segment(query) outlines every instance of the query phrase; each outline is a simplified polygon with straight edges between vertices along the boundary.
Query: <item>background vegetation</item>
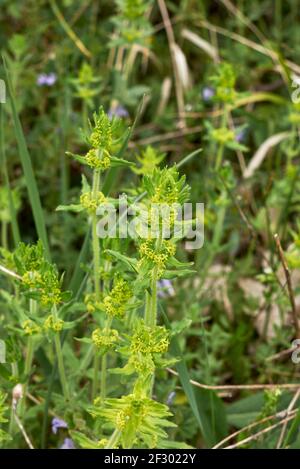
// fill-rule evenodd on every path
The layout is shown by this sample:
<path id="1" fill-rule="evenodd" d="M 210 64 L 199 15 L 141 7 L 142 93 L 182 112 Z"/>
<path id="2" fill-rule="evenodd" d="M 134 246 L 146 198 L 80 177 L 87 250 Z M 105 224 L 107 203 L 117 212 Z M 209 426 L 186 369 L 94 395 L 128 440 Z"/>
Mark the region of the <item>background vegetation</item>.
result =
<path id="1" fill-rule="evenodd" d="M 299 145 L 300 107 L 297 103 L 300 71 L 299 0 L 230 1 L 182 0 L 64 0 L 16 1 L 0 0 L 0 42 L 3 61 L 0 66 L 0 77 L 6 82 L 7 102 L 1 105 L 1 159 L 0 218 L 1 224 L 0 333 L 7 346 L 7 362 L 0 365 L 1 408 L 0 418 L 2 446 L 20 448 L 31 446 L 44 448 L 106 446 L 102 417 L 91 418 L 93 365 L 84 359 L 88 345 L 75 339 L 90 337 L 97 320 L 87 295 L 92 294 L 92 245 L 90 241 L 90 220 L 86 213 L 57 212 L 56 207 L 79 203 L 82 173 L 90 180 L 91 170 L 65 153 L 86 154 L 85 136 L 90 133 L 88 121 L 101 106 L 110 116 L 119 115 L 124 136 L 121 158 L 137 165 L 112 168 L 100 180 L 103 195 L 115 197 L 124 192 L 134 197 L 142 193 L 141 177 L 156 168 L 181 164 L 180 174 L 186 174 L 193 202 L 205 202 L 205 241 L 202 249 L 188 251 L 178 242 L 177 257 L 181 263 L 194 262 L 191 274 L 172 279 L 159 293 L 158 324 L 172 324 L 171 354 L 177 361 L 157 370 L 153 400 L 168 405 L 175 425 L 166 431 L 175 446 L 208 447 L 299 448 L 299 366 L 292 361 L 293 340 L 299 337 L 300 202 Z M 71 292 L 72 297 L 61 298 L 60 312 L 67 326 L 58 337 L 52 323 L 47 337 L 24 332 L 24 320 L 33 321 L 37 297 L 22 295 L 17 282 L 5 269 L 24 275 L 26 253 L 18 251 L 13 261 L 11 255 L 21 241 L 30 246 L 40 238 L 44 247 L 39 268 L 50 273 L 46 286 L 63 274 L 61 289 Z M 108 393 L 113 399 L 129 393 L 128 377 L 109 374 Z M 61 363 L 57 361 L 59 347 L 72 395 L 66 400 L 61 387 Z M 109 283 L 117 271 L 124 269 L 124 260 L 114 257 L 109 276 L 101 279 Z M 105 247 L 135 258 L 134 246 L 130 244 Z M 121 365 L 120 358 L 108 355 L 108 369 Z M 133 441 L 132 446 L 156 446 L 153 440 Z M 38 326 L 47 316 L 42 307 L 35 322 Z M 26 398 L 21 399 L 17 383 L 22 383 Z M 126 333 L 129 316 L 118 328 Z M 22 261 L 16 270 L 16 258 Z"/>

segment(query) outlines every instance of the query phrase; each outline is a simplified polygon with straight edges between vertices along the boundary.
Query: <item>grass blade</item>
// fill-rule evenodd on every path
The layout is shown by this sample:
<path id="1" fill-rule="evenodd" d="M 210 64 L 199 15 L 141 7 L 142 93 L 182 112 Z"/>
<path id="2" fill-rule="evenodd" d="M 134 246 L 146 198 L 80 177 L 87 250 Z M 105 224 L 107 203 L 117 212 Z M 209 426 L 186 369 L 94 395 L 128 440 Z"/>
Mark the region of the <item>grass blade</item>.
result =
<path id="1" fill-rule="evenodd" d="M 20 158 L 24 173 L 30 202 L 32 210 L 37 233 L 43 244 L 46 255 L 50 260 L 50 253 L 44 217 L 39 194 L 38 188 L 34 174 L 31 159 L 27 147 L 26 142 L 19 117 L 17 111 L 15 100 L 13 94 L 12 86 L 9 74 L 7 68 L 5 59 L 3 56 L 4 69 L 8 87 L 13 120 L 14 127 Z"/>
<path id="2" fill-rule="evenodd" d="M 176 365 L 177 373 L 178 371 L 180 381 L 194 415 L 203 436 L 208 445 L 212 440 L 212 436 L 208 430 L 208 428 L 205 424 L 207 409 L 202 406 L 202 401 L 200 400 L 197 401 L 195 393 L 191 383 L 189 373 L 186 365 L 184 359 L 181 359 Z M 176 357 L 182 357 L 182 353 L 176 337 L 173 337 L 171 342 L 170 349 L 171 354 Z M 158 302 L 164 323 L 169 330 L 171 327 L 169 320 L 160 302 Z"/>
<path id="3" fill-rule="evenodd" d="M 0 109 L 0 161 L 2 168 L 4 180 L 5 185 L 8 193 L 9 209 L 11 218 L 12 231 L 15 247 L 20 241 L 20 233 L 17 218 L 16 212 L 11 191 L 10 186 L 6 159 L 4 141 L 4 137 L 3 114 L 3 109 L 1 104 Z"/>

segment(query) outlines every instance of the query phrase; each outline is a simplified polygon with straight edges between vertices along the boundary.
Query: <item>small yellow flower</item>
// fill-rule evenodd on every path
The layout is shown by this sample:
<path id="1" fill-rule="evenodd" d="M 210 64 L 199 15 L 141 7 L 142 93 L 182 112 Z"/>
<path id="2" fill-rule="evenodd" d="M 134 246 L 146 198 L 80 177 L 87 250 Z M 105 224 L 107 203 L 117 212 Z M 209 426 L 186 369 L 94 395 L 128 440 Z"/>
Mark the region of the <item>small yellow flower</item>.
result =
<path id="1" fill-rule="evenodd" d="M 104 349 L 106 351 L 114 347 L 116 343 L 117 343 L 119 339 L 119 335 L 117 331 L 118 330 L 105 328 L 103 329 L 98 328 L 92 332 L 92 340 L 95 346 L 100 349 Z"/>
<path id="2" fill-rule="evenodd" d="M 52 330 L 55 332 L 59 332 L 63 329 L 64 325 L 64 321 L 61 319 L 57 318 L 52 314 L 46 318 L 46 319 L 44 323 L 44 328 L 47 330 L 51 329 Z"/>
<path id="3" fill-rule="evenodd" d="M 100 158 L 99 151 L 94 148 L 90 150 L 89 150 L 85 157 L 86 160 L 89 166 L 93 168 L 98 170 L 103 171 L 109 168 L 111 164 L 110 158 L 108 154 L 104 151 L 102 151 L 102 155 Z"/>
<path id="4" fill-rule="evenodd" d="M 92 191 L 88 192 L 84 192 L 80 197 L 80 203 L 87 211 L 91 213 L 95 213 L 97 209 L 101 204 L 105 203 L 106 199 L 103 193 L 99 191 L 94 195 Z"/>
<path id="5" fill-rule="evenodd" d="M 103 303 L 107 314 L 111 316 L 119 317 L 123 317 L 126 311 L 127 303 L 133 297 L 132 291 L 130 287 L 126 281 L 122 279 L 118 279 L 115 284 L 109 295 L 104 298 Z"/>
<path id="6" fill-rule="evenodd" d="M 31 320 L 28 319 L 22 323 L 22 327 L 26 335 L 32 335 L 37 334 L 41 332 L 41 328 Z"/>

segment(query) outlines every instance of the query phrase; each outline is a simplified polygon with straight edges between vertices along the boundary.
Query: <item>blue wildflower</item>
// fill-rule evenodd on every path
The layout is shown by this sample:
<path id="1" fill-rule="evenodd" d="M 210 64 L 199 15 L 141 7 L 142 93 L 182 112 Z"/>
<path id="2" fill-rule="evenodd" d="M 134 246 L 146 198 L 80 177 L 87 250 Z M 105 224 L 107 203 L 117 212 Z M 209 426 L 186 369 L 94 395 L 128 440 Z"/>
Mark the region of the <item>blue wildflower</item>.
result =
<path id="1" fill-rule="evenodd" d="M 174 391 L 172 391 L 168 396 L 166 401 L 167 405 L 170 405 L 168 406 L 172 405 L 173 402 L 175 397 L 176 397 L 176 392 Z"/>
<path id="2" fill-rule="evenodd" d="M 173 286 L 170 280 L 166 279 L 162 279 L 157 282 L 158 292 L 158 296 L 162 298 L 171 297 L 175 295 L 175 291 Z"/>
<path id="3" fill-rule="evenodd" d="M 126 108 L 119 104 L 116 106 L 114 106 L 110 108 L 107 114 L 110 119 L 111 119 L 115 116 L 121 118 L 128 118 L 129 116 L 129 114 Z"/>
<path id="4" fill-rule="evenodd" d="M 215 92 L 214 88 L 207 86 L 205 86 L 202 91 L 202 97 L 205 102 L 207 102 L 211 100 L 215 94 Z"/>
<path id="5" fill-rule="evenodd" d="M 246 131 L 245 129 L 241 129 L 235 136 L 235 140 L 239 143 L 242 143 L 245 139 L 246 135 Z"/>
<path id="6" fill-rule="evenodd" d="M 68 427 L 67 423 L 63 420 L 55 417 L 55 418 L 52 419 L 52 432 L 55 434 L 57 434 L 58 429 L 61 428 L 68 428 Z"/>
<path id="7" fill-rule="evenodd" d="M 38 75 L 37 80 L 38 87 L 39 86 L 53 86 L 55 83 L 57 79 L 57 77 L 55 73 L 52 72 L 48 74 L 43 73 Z"/>
<path id="8" fill-rule="evenodd" d="M 69 438 L 65 438 L 65 439 L 61 447 L 59 448 L 62 449 L 76 449 L 74 444 L 73 440 Z"/>

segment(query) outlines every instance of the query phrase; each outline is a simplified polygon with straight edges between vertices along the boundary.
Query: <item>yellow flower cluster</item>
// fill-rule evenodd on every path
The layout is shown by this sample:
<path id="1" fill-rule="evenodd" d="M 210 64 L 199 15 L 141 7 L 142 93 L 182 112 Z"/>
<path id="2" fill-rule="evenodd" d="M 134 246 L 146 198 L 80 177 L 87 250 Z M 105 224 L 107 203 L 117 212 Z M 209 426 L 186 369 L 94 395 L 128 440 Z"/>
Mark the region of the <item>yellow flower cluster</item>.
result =
<path id="1" fill-rule="evenodd" d="M 91 190 L 90 192 L 84 192 L 80 197 L 80 203 L 87 211 L 91 213 L 95 213 L 97 209 L 101 204 L 105 203 L 106 199 L 103 193 L 99 191 L 94 195 Z"/>
<path id="2" fill-rule="evenodd" d="M 227 144 L 225 143 L 233 142 L 235 139 L 235 132 L 225 127 L 222 127 L 217 129 L 212 130 L 211 135 L 214 140 L 223 145 Z"/>
<path id="3" fill-rule="evenodd" d="M 164 327 L 160 326 L 149 327 L 145 325 L 142 325 L 137 328 L 131 339 L 130 351 L 135 354 L 140 353 L 144 355 L 149 355 L 155 353 L 163 353 L 167 352 L 169 345 L 169 333 Z"/>
<path id="4" fill-rule="evenodd" d="M 86 306 L 87 310 L 88 313 L 92 314 L 96 312 L 97 311 L 101 311 L 101 305 L 100 303 L 96 301 L 94 293 L 90 293 L 85 295 L 84 302 Z"/>
<path id="5" fill-rule="evenodd" d="M 123 317 L 126 311 L 127 302 L 131 299 L 133 295 L 132 291 L 130 287 L 126 281 L 122 279 L 118 279 L 115 284 L 109 295 L 104 298 L 103 303 L 107 314 L 111 316 L 119 317 L 119 318 Z"/>
<path id="6" fill-rule="evenodd" d="M 177 203 L 179 194 L 178 188 L 174 185 L 170 184 L 166 186 L 162 184 L 155 188 L 155 193 L 151 198 L 151 202 L 155 204 L 164 204 L 171 205 Z"/>
<path id="7" fill-rule="evenodd" d="M 35 288 L 37 284 L 41 284 L 42 282 L 42 278 L 41 274 L 37 271 L 28 271 L 24 273 L 22 277 L 22 281 L 25 286 L 31 289 Z"/>
<path id="8" fill-rule="evenodd" d="M 52 314 L 46 318 L 46 319 L 44 323 L 44 328 L 47 330 L 51 329 L 52 330 L 55 332 L 59 332 L 63 329 L 64 325 L 64 321 L 63 320 L 56 317 Z"/>
<path id="9" fill-rule="evenodd" d="M 131 413 L 131 408 L 128 406 L 126 409 L 119 412 L 116 417 L 116 428 L 122 431 L 125 429 L 126 425 L 130 419 Z"/>
<path id="10" fill-rule="evenodd" d="M 98 170 L 103 171 L 109 168 L 111 164 L 110 158 L 106 153 L 102 151 L 102 156 L 101 158 L 99 154 L 100 150 L 94 148 L 90 150 L 89 150 L 85 157 L 86 160 L 88 165 L 93 168 Z"/>
<path id="11" fill-rule="evenodd" d="M 98 328 L 92 332 L 92 340 L 95 346 L 100 349 L 105 349 L 106 352 L 109 349 L 113 348 L 118 341 L 119 339 L 119 335 L 117 330 L 113 329 L 105 328 L 101 330 L 102 329 Z"/>
<path id="12" fill-rule="evenodd" d="M 139 374 L 146 376 L 152 375 L 155 371 L 155 365 L 151 355 L 144 355 L 140 353 L 138 353 L 130 356 L 128 363 L 129 367 L 133 367 L 135 371 Z"/>
<path id="13" fill-rule="evenodd" d="M 29 320 L 25 320 L 22 324 L 22 327 L 26 335 L 32 335 L 37 334 L 41 332 L 41 327 L 36 324 L 31 320 L 27 319 Z"/>
<path id="14" fill-rule="evenodd" d="M 98 115 L 95 120 L 95 126 L 91 134 L 90 139 L 90 143 L 92 147 L 96 149 L 100 148 L 106 150 L 106 152 L 109 152 L 113 143 L 111 122 L 108 117 L 105 113 L 103 108 Z"/>
<path id="15" fill-rule="evenodd" d="M 37 292 L 40 296 L 40 301 L 41 305 L 46 306 L 50 306 L 59 304 L 62 300 L 62 294 L 59 280 L 57 276 L 56 270 L 48 263 L 49 269 L 42 273 L 35 271 L 28 271 L 23 274 L 22 279 L 23 285 L 29 289 Z"/>
<path id="16" fill-rule="evenodd" d="M 107 448 L 106 447 L 108 443 L 108 440 L 104 438 L 100 439 L 97 443 L 97 447 L 101 449 Z"/>
<path id="17" fill-rule="evenodd" d="M 43 306 L 47 306 L 61 303 L 62 299 L 61 291 L 60 288 L 56 287 L 53 287 L 51 291 L 44 291 L 41 296 L 41 303 Z"/>
<path id="18" fill-rule="evenodd" d="M 166 268 L 166 264 L 169 258 L 175 255 L 176 251 L 176 248 L 173 242 L 169 240 L 163 240 L 162 245 L 160 249 L 156 249 L 155 244 L 155 240 L 151 239 L 145 241 L 140 245 L 139 250 L 140 256 L 141 258 L 139 262 L 141 263 L 145 259 L 150 261 L 159 268 L 158 276 L 162 275 L 165 268 Z"/>

